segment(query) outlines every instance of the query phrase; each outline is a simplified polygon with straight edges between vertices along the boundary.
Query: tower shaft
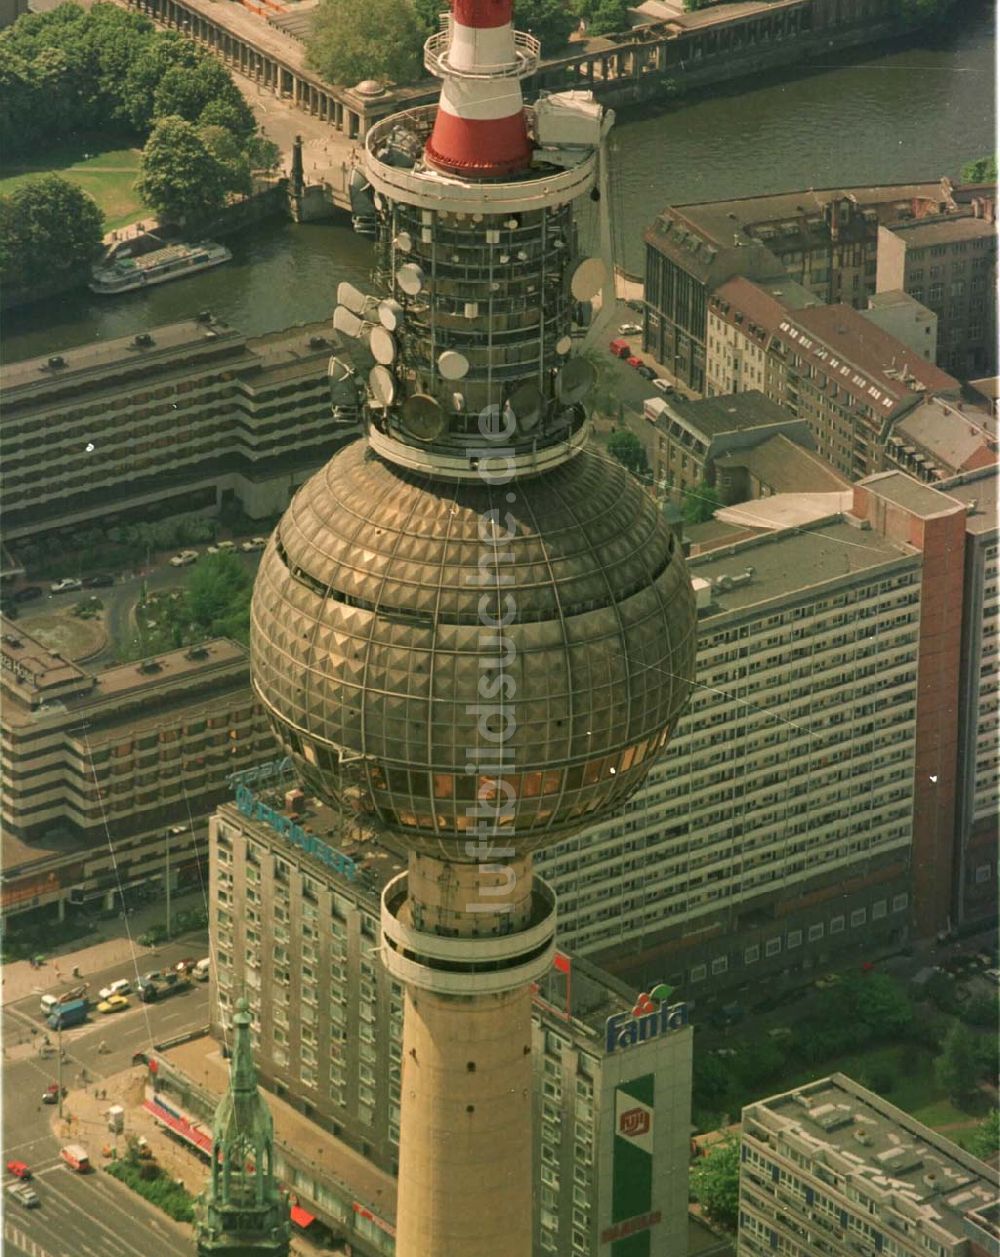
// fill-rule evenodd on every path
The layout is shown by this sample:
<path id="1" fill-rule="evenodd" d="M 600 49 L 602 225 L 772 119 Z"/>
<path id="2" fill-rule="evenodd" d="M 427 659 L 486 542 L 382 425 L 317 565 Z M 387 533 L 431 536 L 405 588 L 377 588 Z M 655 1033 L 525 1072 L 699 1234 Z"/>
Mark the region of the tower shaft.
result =
<path id="1" fill-rule="evenodd" d="M 530 856 L 506 866 L 457 864 L 413 854 L 408 873 L 389 884 L 382 899 L 383 955 L 390 972 L 405 985 L 396 1257 L 528 1257 L 531 1251 L 532 1165 L 526 1138 L 532 1114 L 531 985 L 551 966 L 555 921 L 552 892 L 532 874 Z"/>

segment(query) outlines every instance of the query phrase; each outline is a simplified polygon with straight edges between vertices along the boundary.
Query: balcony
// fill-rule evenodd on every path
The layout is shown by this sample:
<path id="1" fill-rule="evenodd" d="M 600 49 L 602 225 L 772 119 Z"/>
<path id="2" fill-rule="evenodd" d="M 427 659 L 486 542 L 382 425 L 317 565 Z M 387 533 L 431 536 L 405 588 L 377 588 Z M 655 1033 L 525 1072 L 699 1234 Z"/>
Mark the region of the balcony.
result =
<path id="1" fill-rule="evenodd" d="M 454 78 L 470 80 L 489 80 L 528 77 L 536 71 L 540 58 L 540 40 L 519 30 L 514 32 L 514 61 L 487 65 L 478 64 L 474 70 L 459 66 L 454 66 L 447 60 L 452 40 L 452 24 L 449 16 L 443 30 L 427 40 L 424 46 L 424 66 L 431 74 L 439 78 Z"/>

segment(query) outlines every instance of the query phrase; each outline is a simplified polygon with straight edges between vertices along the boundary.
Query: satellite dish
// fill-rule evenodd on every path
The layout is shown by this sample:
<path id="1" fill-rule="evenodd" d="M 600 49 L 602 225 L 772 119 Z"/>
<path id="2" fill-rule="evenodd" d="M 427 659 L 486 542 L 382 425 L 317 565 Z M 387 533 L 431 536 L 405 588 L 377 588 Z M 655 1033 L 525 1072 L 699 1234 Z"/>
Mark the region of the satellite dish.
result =
<path id="1" fill-rule="evenodd" d="M 404 431 L 415 439 L 425 442 L 431 442 L 445 430 L 447 420 L 439 403 L 429 395 L 417 393 L 407 398 L 401 407 L 400 418 Z"/>
<path id="2" fill-rule="evenodd" d="M 333 328 L 351 338 L 357 338 L 360 334 L 363 326 L 363 322 L 358 315 L 342 305 L 338 305 L 334 310 L 333 319 Z"/>
<path id="3" fill-rule="evenodd" d="M 404 253 L 408 253 L 412 250 L 413 244 L 412 238 L 409 233 L 403 231 L 398 233 L 393 242 L 397 250 Z"/>
<path id="4" fill-rule="evenodd" d="M 403 319 L 404 312 L 400 304 L 393 299 L 389 298 L 379 302 L 377 309 L 377 316 L 381 326 L 391 332 L 397 330 Z"/>
<path id="5" fill-rule="evenodd" d="M 585 358 L 575 358 L 566 363 L 557 373 L 556 382 L 556 392 L 560 401 L 567 404 L 573 404 L 580 401 L 590 392 L 596 381 L 597 372 L 592 363 Z"/>
<path id="6" fill-rule="evenodd" d="M 381 409 L 386 409 L 392 405 L 396 395 L 396 382 L 394 377 L 387 367 L 382 365 L 375 365 L 368 374 L 368 387 L 372 405 Z"/>
<path id="7" fill-rule="evenodd" d="M 337 291 L 337 302 L 359 316 L 364 312 L 366 301 L 366 296 L 347 281 L 339 283 Z"/>
<path id="8" fill-rule="evenodd" d="M 544 400 L 540 390 L 533 384 L 527 383 L 519 386 L 509 397 L 507 405 L 513 413 L 519 432 L 530 432 L 538 425 L 544 412 Z"/>
<path id="9" fill-rule="evenodd" d="M 328 364 L 328 369 L 327 373 L 332 383 L 339 383 L 351 377 L 354 373 L 353 368 L 345 361 L 337 357 L 330 357 Z"/>
<path id="10" fill-rule="evenodd" d="M 606 276 L 606 267 L 600 258 L 592 257 L 583 260 L 574 271 L 571 281 L 571 293 L 576 301 L 588 301 L 600 291 L 605 282 Z"/>
<path id="11" fill-rule="evenodd" d="M 467 358 L 460 351 L 446 350 L 439 355 L 437 362 L 438 368 L 443 378 L 447 380 L 460 380 L 468 373 L 470 364 Z"/>
<path id="12" fill-rule="evenodd" d="M 376 209 L 381 210 L 384 205 L 383 197 L 377 192 L 373 192 L 372 197 Z"/>
<path id="13" fill-rule="evenodd" d="M 568 354 L 572 347 L 572 341 L 571 337 L 567 335 L 560 338 L 555 345 L 555 351 L 557 355 L 564 356 Z"/>
<path id="14" fill-rule="evenodd" d="M 377 363 L 384 365 L 389 365 L 394 361 L 397 353 L 395 338 L 383 326 L 379 325 L 372 328 L 369 339 L 369 348 Z"/>
<path id="15" fill-rule="evenodd" d="M 419 294 L 424 285 L 425 277 L 421 268 L 416 263 L 405 263 L 396 271 L 396 280 L 399 287 L 406 294 L 412 296 Z"/>

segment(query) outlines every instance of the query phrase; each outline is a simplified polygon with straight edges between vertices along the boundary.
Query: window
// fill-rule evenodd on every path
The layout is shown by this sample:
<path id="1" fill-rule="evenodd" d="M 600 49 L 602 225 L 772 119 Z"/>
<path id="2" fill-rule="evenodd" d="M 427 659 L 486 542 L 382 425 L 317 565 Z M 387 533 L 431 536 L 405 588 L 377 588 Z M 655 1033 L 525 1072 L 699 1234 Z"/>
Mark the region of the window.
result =
<path id="1" fill-rule="evenodd" d="M 905 892 L 892 897 L 892 912 L 898 912 L 905 910 L 908 906 L 908 894 Z"/>
<path id="2" fill-rule="evenodd" d="M 991 874 L 991 865 L 987 863 L 976 867 L 975 873 L 975 884 L 983 884 L 989 882 Z"/>
<path id="3" fill-rule="evenodd" d="M 755 944 L 746 948 L 744 954 L 744 963 L 748 965 L 757 962 L 760 956 L 760 950 L 759 945 Z"/>
<path id="4" fill-rule="evenodd" d="M 780 953 L 781 949 L 781 938 L 773 938 L 766 941 L 765 948 L 765 957 L 771 957 Z"/>
<path id="5" fill-rule="evenodd" d="M 801 946 L 802 940 L 802 930 L 789 930 L 786 940 L 786 948 L 791 949 Z"/>
<path id="6" fill-rule="evenodd" d="M 712 960 L 711 965 L 711 971 L 713 975 L 721 975 L 727 972 L 728 966 L 728 959 L 725 955 Z"/>
<path id="7" fill-rule="evenodd" d="M 813 942 L 821 940 L 824 936 L 825 929 L 823 923 L 818 923 L 809 927 L 808 934 L 808 941 Z"/>
<path id="8" fill-rule="evenodd" d="M 865 924 L 867 919 L 867 913 L 865 908 L 852 910 L 850 917 L 850 923 L 852 928 L 856 928 Z"/>
<path id="9" fill-rule="evenodd" d="M 886 917 L 887 909 L 887 901 L 883 899 L 873 903 L 871 913 L 872 921 Z"/>
<path id="10" fill-rule="evenodd" d="M 702 964 L 693 967 L 690 972 L 690 981 L 695 982 L 705 980 L 707 973 L 707 969 L 706 965 Z"/>
<path id="11" fill-rule="evenodd" d="M 843 932 L 845 928 L 845 918 L 842 914 L 830 920 L 830 933 L 833 934 Z"/>

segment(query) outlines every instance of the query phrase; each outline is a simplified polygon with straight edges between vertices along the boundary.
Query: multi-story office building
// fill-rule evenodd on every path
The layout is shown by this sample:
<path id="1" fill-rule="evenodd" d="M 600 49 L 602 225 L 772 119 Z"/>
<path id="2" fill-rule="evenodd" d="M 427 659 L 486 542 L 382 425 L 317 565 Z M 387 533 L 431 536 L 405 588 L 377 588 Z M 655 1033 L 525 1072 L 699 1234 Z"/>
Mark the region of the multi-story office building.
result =
<path id="1" fill-rule="evenodd" d="M 965 595 L 962 622 L 962 675 L 959 714 L 959 738 L 956 829 L 955 902 L 953 923 L 960 928 L 997 919 L 997 848 L 1000 837 L 1000 683 L 1000 531 L 998 527 L 997 472 L 996 466 L 947 482 L 941 490 L 966 507 Z"/>
<path id="2" fill-rule="evenodd" d="M 931 391 L 941 396 L 958 396 L 959 383 L 847 305 L 801 305 L 744 278 L 728 280 L 709 299 L 705 390 L 711 395 L 734 393 L 757 387 L 791 414 L 805 419 L 814 434 L 821 457 L 851 480 L 882 470 L 885 427 L 913 408 Z"/>
<path id="3" fill-rule="evenodd" d="M 290 488 L 325 460 L 343 434 L 332 418 L 327 363 L 338 338 L 326 324 L 314 324 L 251 339 L 209 315 L 106 342 L 95 342 L 56 355 L 11 363 L 4 368 L 4 459 L 0 495 L 8 544 L 48 530 L 119 517 L 212 510 L 234 497 L 252 517 L 274 513 L 287 503 Z"/>
<path id="4" fill-rule="evenodd" d="M 379 961 L 381 889 L 405 866 L 405 854 L 388 839 L 377 841 L 296 790 L 265 798 L 244 787 L 214 814 L 210 824 L 213 973 L 212 1030 L 220 1038 L 236 1000 L 245 993 L 252 1007 L 255 1057 L 262 1083 L 337 1139 L 385 1171 L 397 1173 L 403 992 Z M 665 1013 L 655 997 L 636 1012 L 634 992 L 587 964 L 565 958 L 559 963 L 569 974 L 553 973 L 534 1004 L 535 1101 L 535 1252 L 566 1255 L 616 1253 L 615 1241 L 648 1233 L 650 1257 L 665 1257 L 682 1249 L 685 1234 L 692 1036 L 682 1008 Z M 311 1182 L 299 1174 L 294 1182 L 301 1201 L 336 1231 L 341 1212 L 329 1206 L 328 1193 L 350 1192 L 350 1182 Z M 391 1228 L 395 1216 L 385 1204 L 382 1220 Z"/>
<path id="5" fill-rule="evenodd" d="M 879 227 L 956 209 L 950 186 L 944 182 L 845 189 L 803 190 L 768 196 L 667 207 L 645 234 L 646 262 L 644 348 L 694 390 L 704 392 L 708 295 L 733 276 L 743 276 L 762 282 L 790 278 L 806 288 L 819 303 L 845 303 L 862 309 L 876 288 Z"/>
<path id="6" fill-rule="evenodd" d="M 896 1257 L 999 1257 L 1000 1239 L 997 1216 L 1000 1181 L 997 1171 L 844 1075 L 836 1074 L 744 1108 L 742 1116 L 738 1256 L 767 1257 L 776 1252 L 793 1257 L 857 1257 L 858 1253 Z"/>
<path id="7" fill-rule="evenodd" d="M 654 480 L 667 491 L 682 496 L 703 482 L 712 485 L 725 506 L 780 492 L 836 492 L 848 486 L 815 452 L 816 442 L 805 420 L 794 418 L 757 389 L 730 395 L 693 400 L 675 396 L 646 402 L 647 417 L 654 409 L 658 414 L 650 436 Z"/>
<path id="8" fill-rule="evenodd" d="M 640 981 L 658 975 L 694 994 L 700 985 L 738 985 L 767 971 L 825 963 L 839 950 L 900 941 L 915 922 L 924 934 L 947 924 L 950 879 L 958 669 L 957 650 L 965 512 L 963 504 L 896 474 L 866 481 L 851 514 L 741 542 L 689 560 L 700 605 L 696 696 L 673 736 L 673 755 L 652 769 L 646 784 L 618 815 L 538 855 L 538 868 L 559 894 L 561 935 L 567 946 Z"/>
<path id="9" fill-rule="evenodd" d="M 188 881 L 206 861 L 206 814 L 227 794 L 226 775 L 268 756 L 275 744 L 250 691 L 247 650 L 225 639 L 94 672 L 61 658 L 20 626 L 3 619 L 0 647 L 2 710 L 0 717 L 0 815 L 3 825 L 4 915 L 54 905 L 61 915 L 66 905 L 100 898 L 111 908 L 117 894 L 168 873 L 172 883 Z"/>
<path id="10" fill-rule="evenodd" d="M 996 277 L 997 232 L 994 214 L 995 188 L 986 196 L 974 197 L 968 209 L 944 217 L 884 226 L 879 229 L 877 285 L 878 291 L 902 289 L 938 315 L 938 364 L 964 379 L 997 371 Z"/>
<path id="11" fill-rule="evenodd" d="M 899 289 L 877 292 L 869 297 L 867 309 L 862 311 L 864 317 L 878 326 L 929 362 L 937 362 L 938 319 L 936 314 L 910 295 Z"/>

